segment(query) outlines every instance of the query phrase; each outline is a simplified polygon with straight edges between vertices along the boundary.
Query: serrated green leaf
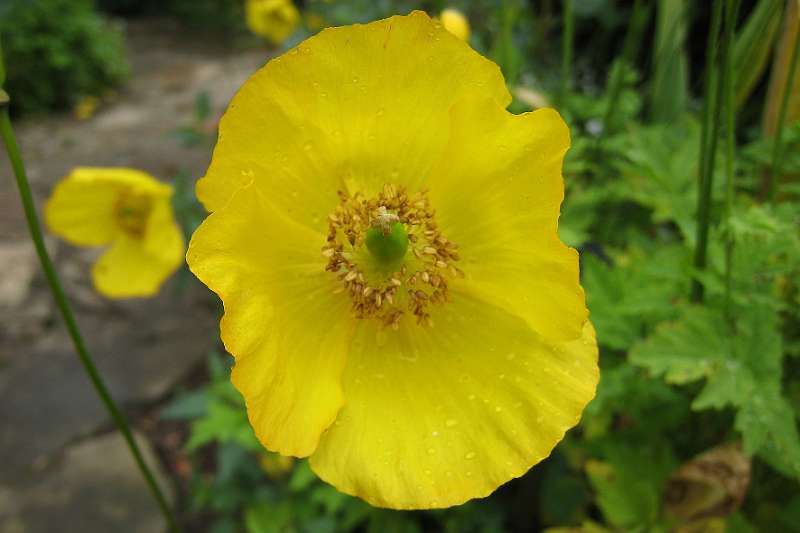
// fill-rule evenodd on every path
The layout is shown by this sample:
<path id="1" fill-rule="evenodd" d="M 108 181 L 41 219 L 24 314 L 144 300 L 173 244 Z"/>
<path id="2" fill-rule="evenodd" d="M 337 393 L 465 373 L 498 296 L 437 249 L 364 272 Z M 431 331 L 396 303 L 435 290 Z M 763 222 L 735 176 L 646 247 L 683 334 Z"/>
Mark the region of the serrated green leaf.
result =
<path id="1" fill-rule="evenodd" d="M 687 277 L 682 273 L 686 271 L 687 259 L 685 250 L 679 246 L 663 247 L 635 258 L 628 258 L 630 264 L 612 266 L 589 254 L 583 255 L 582 274 L 592 321 L 597 331 L 598 342 L 603 346 L 621 350 L 627 349 L 635 343 L 649 324 L 672 316 L 672 301 L 676 295 L 683 293 L 682 287 Z"/>
<path id="2" fill-rule="evenodd" d="M 586 469 L 590 482 L 597 494 L 597 502 L 607 521 L 625 531 L 652 531 L 659 523 L 663 486 L 670 473 L 676 466 L 676 461 L 667 448 L 656 446 L 644 448 L 631 446 L 623 442 L 610 442 L 605 451 L 608 462 L 591 461 L 586 464 Z"/>
<path id="3" fill-rule="evenodd" d="M 776 469 L 788 476 L 800 478 L 800 439 L 794 419 L 795 415 L 791 405 L 775 390 L 758 392 L 738 410 L 734 426 L 743 434 L 745 451 L 749 453 L 757 453 Z"/>
<path id="4" fill-rule="evenodd" d="M 777 313 L 772 307 L 753 306 L 738 310 L 740 316 L 730 325 L 716 309 L 689 306 L 678 321 L 662 325 L 648 340 L 637 345 L 630 353 L 631 362 L 643 367 L 673 383 L 683 384 L 705 379 L 705 385 L 692 404 L 694 410 L 732 406 L 737 409 L 735 426 L 742 434 L 747 453 L 757 453 L 781 471 L 800 478 L 800 444 L 793 410 L 781 393 L 782 365 L 782 350 Z"/>

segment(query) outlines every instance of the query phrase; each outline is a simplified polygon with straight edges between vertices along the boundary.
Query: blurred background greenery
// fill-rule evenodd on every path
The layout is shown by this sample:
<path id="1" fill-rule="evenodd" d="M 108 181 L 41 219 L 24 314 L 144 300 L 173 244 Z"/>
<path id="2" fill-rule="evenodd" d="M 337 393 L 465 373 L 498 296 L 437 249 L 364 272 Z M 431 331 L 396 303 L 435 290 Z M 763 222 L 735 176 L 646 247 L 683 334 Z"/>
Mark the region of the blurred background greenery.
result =
<path id="1" fill-rule="evenodd" d="M 795 422 L 800 405 L 800 237 L 798 233 L 800 152 L 800 83 L 794 83 L 800 4 L 796 0 L 696 1 L 686 0 L 451 0 L 309 0 L 296 3 L 302 15 L 295 32 L 272 51 L 277 54 L 325 26 L 364 22 L 421 8 L 436 16 L 446 8 L 457 8 L 471 22 L 470 45 L 499 64 L 514 95 L 513 112 L 554 105 L 570 124 L 573 138 L 565 169 L 566 195 L 559 227 L 563 241 L 582 250 L 582 278 L 601 349 L 602 376 L 596 399 L 549 459 L 485 499 L 443 511 L 396 512 L 372 508 L 318 481 L 305 463 L 263 452 L 249 427 L 241 398 L 228 382 L 229 356 L 212 352 L 200 377 L 179 387 L 160 410 L 161 421 L 184 434 L 179 462 L 168 465 L 178 492 L 178 513 L 189 531 L 231 532 L 420 531 L 478 532 L 547 530 L 551 532 L 660 531 L 703 532 L 800 531 L 800 442 Z M 14 114 L 21 117 L 71 110 L 91 115 L 93 104 L 124 88 L 130 74 L 124 45 L 126 21 L 162 15 L 180 21 L 180 32 L 200 32 L 235 50 L 261 46 L 259 37 L 248 32 L 242 1 L 235 0 L 0 0 L 0 24 Z M 174 136 L 181 144 L 211 148 L 214 140 L 212 108 L 203 92 L 185 124 L 175 124 Z M 192 191 L 195 176 L 177 175 L 176 209 L 188 234 L 201 219 Z M 725 8 L 717 34 L 712 21 Z M 735 129 L 728 126 L 724 116 L 736 117 Z"/>

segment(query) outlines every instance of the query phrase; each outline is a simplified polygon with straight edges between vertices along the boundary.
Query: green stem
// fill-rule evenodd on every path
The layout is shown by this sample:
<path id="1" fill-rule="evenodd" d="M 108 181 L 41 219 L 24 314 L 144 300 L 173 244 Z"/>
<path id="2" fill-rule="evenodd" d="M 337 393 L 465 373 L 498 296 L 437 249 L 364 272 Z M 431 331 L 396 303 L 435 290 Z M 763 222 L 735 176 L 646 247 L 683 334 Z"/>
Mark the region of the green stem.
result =
<path id="1" fill-rule="evenodd" d="M 734 32 L 740 4 L 739 0 L 726 0 L 725 25 L 723 41 L 723 69 L 722 78 L 724 86 L 725 129 L 726 133 L 725 142 L 725 175 L 726 189 L 724 214 L 725 226 L 725 312 L 727 320 L 731 325 L 733 320 L 731 305 L 733 254 L 734 242 L 730 224 L 732 215 L 734 198 L 734 181 L 735 135 L 736 121 L 734 105 L 734 89 L 732 52 Z"/>
<path id="2" fill-rule="evenodd" d="M 563 5 L 562 59 L 561 85 L 560 96 L 562 103 L 571 87 L 572 71 L 573 45 L 574 22 L 573 15 L 573 4 L 572 0 L 564 0 Z"/>
<path id="3" fill-rule="evenodd" d="M 42 233 L 20 151 L 14 134 L 8 111 L 8 104 L 0 104 L 0 132 L 14 172 L 28 227 L 43 271 L 52 294 L 63 319 L 77 354 L 90 380 L 107 411 L 125 439 L 127 445 L 157 502 L 167 522 L 170 531 L 177 532 L 179 528 L 167 501 L 145 461 L 124 416 L 114 401 L 97 370 L 92 358 L 87 350 L 81 334 L 54 267 L 45 246 Z"/>
<path id="4" fill-rule="evenodd" d="M 711 195 L 720 111 L 721 90 L 722 84 L 718 82 L 718 75 L 715 65 L 717 58 L 720 23 L 722 16 L 722 0 L 715 0 L 706 55 L 706 77 L 704 93 L 704 103 L 702 117 L 700 152 L 698 169 L 699 175 L 699 188 L 697 212 L 697 229 L 694 258 L 694 266 L 697 274 L 705 269 L 707 258 L 707 244 L 710 220 L 710 211 Z M 696 276 L 692 281 L 690 298 L 695 302 L 703 301 L 703 287 Z"/>
<path id="5" fill-rule="evenodd" d="M 622 54 L 620 59 L 616 60 L 612 66 L 612 73 L 609 83 L 609 98 L 607 107 L 603 117 L 603 133 L 605 134 L 610 127 L 612 118 L 615 114 L 621 92 L 625 65 L 633 63 L 631 57 L 633 55 L 634 45 L 640 35 L 644 20 L 641 0 L 635 0 L 632 14 L 625 39 Z M 600 135 L 597 140 L 603 139 L 606 135 Z"/>
<path id="6" fill-rule="evenodd" d="M 777 194 L 778 184 L 780 177 L 780 169 L 782 154 L 782 143 L 783 129 L 787 113 L 789 100 L 793 86 L 798 60 L 798 51 L 800 48 L 800 31 L 798 31 L 788 73 L 779 111 L 771 161 L 771 166 L 769 174 L 769 197 L 770 201 L 774 202 Z"/>

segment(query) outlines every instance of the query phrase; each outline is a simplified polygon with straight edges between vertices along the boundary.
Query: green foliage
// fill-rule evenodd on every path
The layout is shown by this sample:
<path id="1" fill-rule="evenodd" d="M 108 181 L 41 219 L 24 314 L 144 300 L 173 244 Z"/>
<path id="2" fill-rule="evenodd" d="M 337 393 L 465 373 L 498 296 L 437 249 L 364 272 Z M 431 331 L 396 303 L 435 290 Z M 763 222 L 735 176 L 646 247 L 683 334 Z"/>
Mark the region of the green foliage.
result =
<path id="1" fill-rule="evenodd" d="M 0 26 L 8 78 L 6 88 L 11 97 L 12 110 L 19 113 L 31 113 L 70 107 L 85 96 L 101 96 L 108 90 L 119 85 L 128 76 L 128 67 L 125 58 L 121 32 L 94 12 L 92 0 L 9 0 L 0 4 Z"/>
<path id="2" fill-rule="evenodd" d="M 232 32 L 245 32 L 243 0 L 167 0 L 160 8 L 191 26 L 202 28 Z"/>
<path id="3" fill-rule="evenodd" d="M 781 0 L 759 0 L 735 40 L 733 51 L 733 61 L 735 76 L 735 98 L 737 107 L 741 106 L 751 93 L 754 87 L 765 71 L 779 28 L 785 2 Z"/>
<path id="4" fill-rule="evenodd" d="M 686 33 L 686 10 L 689 3 L 685 0 L 658 0 L 655 41 L 653 48 L 653 62 L 654 71 L 651 84 L 650 115 L 655 122 L 662 122 L 674 120 L 685 110 L 688 99 L 688 58 L 684 48 Z"/>
<path id="5" fill-rule="evenodd" d="M 277 455 L 266 451 L 258 441 L 248 421 L 241 396 L 230 383 L 228 360 L 213 352 L 208 359 L 209 384 L 202 388 L 180 394 L 160 412 L 160 417 L 165 420 L 184 420 L 190 424 L 190 434 L 184 448 L 194 460 L 196 470 L 191 483 L 191 510 L 195 513 L 209 513 L 214 517 L 209 532 L 279 533 L 300 531 L 327 532 L 346 532 L 350 531 L 414 533 L 423 531 L 423 523 L 437 523 L 436 530 L 448 533 L 488 533 L 499 531 L 503 517 L 498 507 L 489 502 L 468 504 L 453 510 L 409 513 L 372 508 L 361 500 L 343 494 L 317 478 L 304 459 L 295 461 L 281 473 L 262 466 L 262 462 L 279 460 Z M 210 453 L 214 458 L 215 468 L 212 474 L 203 471 L 203 461 Z"/>

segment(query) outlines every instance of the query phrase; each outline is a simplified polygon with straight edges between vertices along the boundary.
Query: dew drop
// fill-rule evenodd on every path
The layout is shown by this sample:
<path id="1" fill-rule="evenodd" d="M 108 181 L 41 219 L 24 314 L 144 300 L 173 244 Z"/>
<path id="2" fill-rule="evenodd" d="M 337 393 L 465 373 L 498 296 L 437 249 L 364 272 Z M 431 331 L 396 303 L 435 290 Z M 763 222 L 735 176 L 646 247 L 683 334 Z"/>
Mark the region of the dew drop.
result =
<path id="1" fill-rule="evenodd" d="M 429 448 L 427 451 L 428 454 L 430 455 L 434 455 L 436 452 L 437 451 L 433 448 Z"/>
<path id="2" fill-rule="evenodd" d="M 471 451 L 465 454 L 465 459 L 470 460 L 476 457 L 476 453 Z"/>
<path id="3" fill-rule="evenodd" d="M 474 394 L 470 394 L 468 397 L 469 400 L 474 400 L 476 397 L 476 395 Z"/>

